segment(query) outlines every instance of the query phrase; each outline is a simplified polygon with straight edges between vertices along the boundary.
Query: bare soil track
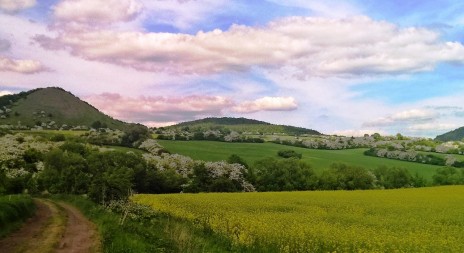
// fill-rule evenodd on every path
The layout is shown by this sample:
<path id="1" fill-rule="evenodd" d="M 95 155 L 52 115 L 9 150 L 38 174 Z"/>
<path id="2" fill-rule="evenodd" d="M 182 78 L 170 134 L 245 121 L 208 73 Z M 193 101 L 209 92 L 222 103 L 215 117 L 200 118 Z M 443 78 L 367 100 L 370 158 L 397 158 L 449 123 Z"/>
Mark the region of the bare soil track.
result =
<path id="1" fill-rule="evenodd" d="M 96 229 L 94 224 L 89 221 L 74 207 L 65 203 L 39 199 L 34 200 L 37 206 L 36 214 L 26 222 L 21 229 L 8 236 L 0 241 L 0 252 L 5 253 L 27 253 L 31 252 L 44 253 L 54 252 L 61 253 L 77 253 L 100 252 L 100 243 Z"/>

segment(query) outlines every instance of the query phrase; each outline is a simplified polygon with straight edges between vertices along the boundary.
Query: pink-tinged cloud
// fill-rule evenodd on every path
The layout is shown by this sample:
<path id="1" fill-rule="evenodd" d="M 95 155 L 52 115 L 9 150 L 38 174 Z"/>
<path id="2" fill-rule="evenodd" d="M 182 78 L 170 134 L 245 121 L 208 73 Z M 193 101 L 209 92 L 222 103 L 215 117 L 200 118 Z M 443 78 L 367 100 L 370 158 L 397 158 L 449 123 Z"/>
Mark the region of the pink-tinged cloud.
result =
<path id="1" fill-rule="evenodd" d="M 253 101 L 246 101 L 234 107 L 233 107 L 232 111 L 239 113 L 251 113 L 261 111 L 288 111 L 295 110 L 299 107 L 293 97 L 262 97 L 264 98 L 257 99 Z"/>
<path id="2" fill-rule="evenodd" d="M 105 113 L 115 118 L 127 121 L 134 122 L 145 123 L 151 125 L 167 125 L 165 123 L 169 123 L 196 119 L 200 117 L 213 116 L 221 116 L 222 112 L 234 104 L 230 99 L 218 96 L 196 96 L 174 97 L 148 97 L 142 96 L 137 98 L 129 97 L 125 97 L 115 93 L 101 93 L 103 94 L 89 96 L 83 99 Z"/>
<path id="3" fill-rule="evenodd" d="M 374 20 L 363 16 L 344 19 L 338 19 L 307 17 L 292 17 L 276 20 L 262 27 L 254 27 L 234 25 L 227 31 L 215 30 L 208 32 L 201 31 L 194 35 L 184 34 L 136 32 L 123 32 L 111 30 L 89 30 L 60 28 L 58 37 L 37 36 L 35 40 L 44 48 L 69 50 L 72 54 L 89 60 L 105 62 L 129 67 L 144 71 L 165 72 L 176 74 L 208 74 L 231 71 L 247 71 L 253 67 L 272 69 L 285 68 L 302 80 L 316 76 L 323 77 L 334 76 L 347 77 L 365 75 L 377 75 L 411 73 L 432 70 L 436 64 L 444 62 L 464 63 L 464 46 L 458 42 L 441 42 L 438 33 L 424 28 L 403 28 L 387 22 Z"/>
<path id="4" fill-rule="evenodd" d="M 17 12 L 21 10 L 33 7 L 36 3 L 36 0 L 0 0 L 0 9 L 11 13 Z"/>
<path id="5" fill-rule="evenodd" d="M 0 72 L 5 72 L 6 71 L 19 73 L 24 74 L 33 74 L 41 72 L 47 71 L 47 68 L 44 66 L 39 61 L 31 60 L 20 60 L 12 59 L 0 56 Z"/>
<path id="6" fill-rule="evenodd" d="M 97 25 L 104 25 L 116 22 L 126 22 L 135 18 L 142 10 L 142 6 L 137 0 L 65 0 L 53 7 L 53 9 L 55 18 L 60 22 L 72 22 L 94 26 Z"/>

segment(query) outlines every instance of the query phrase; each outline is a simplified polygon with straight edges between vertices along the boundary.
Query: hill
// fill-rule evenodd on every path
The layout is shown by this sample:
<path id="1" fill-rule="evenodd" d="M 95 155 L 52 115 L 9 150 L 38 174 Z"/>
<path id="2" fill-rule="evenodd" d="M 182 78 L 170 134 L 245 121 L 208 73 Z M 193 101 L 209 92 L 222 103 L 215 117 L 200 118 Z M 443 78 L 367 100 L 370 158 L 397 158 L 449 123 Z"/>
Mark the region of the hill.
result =
<path id="1" fill-rule="evenodd" d="M 442 141 L 459 141 L 463 140 L 464 136 L 464 127 L 462 127 L 452 131 L 439 135 L 435 138 L 435 140 Z"/>
<path id="2" fill-rule="evenodd" d="M 290 126 L 284 125 L 277 125 L 261 121 L 251 119 L 241 118 L 224 117 L 220 118 L 216 118 L 212 117 L 198 120 L 180 123 L 166 128 L 169 129 L 182 129 L 197 130 L 224 129 L 228 129 L 232 131 L 242 132 L 259 133 L 278 133 L 292 135 L 300 135 L 304 134 L 315 135 L 321 135 L 321 133 L 315 130 L 299 127 Z"/>
<path id="3" fill-rule="evenodd" d="M 65 125 L 69 127 L 74 126 L 85 126 L 89 127 L 96 123 L 102 127 L 106 127 L 114 129 L 124 129 L 127 123 L 114 119 L 104 114 L 94 107 L 69 92 L 57 87 L 49 87 L 47 88 L 41 88 L 19 93 L 20 94 L 7 95 L 0 97 L 0 125 L 12 125 L 16 126 L 19 124 L 28 128 L 36 126 L 41 126 L 45 128 L 59 128 Z"/>

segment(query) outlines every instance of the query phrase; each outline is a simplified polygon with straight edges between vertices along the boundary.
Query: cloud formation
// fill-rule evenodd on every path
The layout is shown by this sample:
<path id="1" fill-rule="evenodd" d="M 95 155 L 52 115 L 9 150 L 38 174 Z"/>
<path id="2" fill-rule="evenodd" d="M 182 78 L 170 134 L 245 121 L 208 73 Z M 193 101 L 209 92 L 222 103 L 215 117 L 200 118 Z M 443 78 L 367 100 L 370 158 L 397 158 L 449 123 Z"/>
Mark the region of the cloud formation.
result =
<path id="1" fill-rule="evenodd" d="M 199 117 L 212 116 L 217 116 L 222 115 L 223 110 L 230 107 L 234 104 L 230 99 L 218 96 L 197 96 L 175 97 L 146 97 L 142 96 L 137 98 L 129 97 L 125 97 L 115 93 L 104 93 L 83 98 L 88 102 L 103 112 L 116 118 L 128 121 L 145 123 L 146 122 L 154 123 L 152 122 L 176 122 L 184 120 L 191 120 Z"/>
<path id="2" fill-rule="evenodd" d="M 39 61 L 31 60 L 17 60 L 4 57 L 0 56 L 0 72 L 5 71 L 9 71 L 24 74 L 33 74 L 45 71 L 47 71 L 47 68 L 40 63 Z"/>
<path id="3" fill-rule="evenodd" d="M 90 60 L 105 62 L 131 67 L 142 71 L 165 72 L 177 74 L 209 74 L 234 71 L 247 71 L 254 67 L 269 69 L 287 68 L 297 77 L 303 79 L 316 76 L 323 77 L 335 76 L 350 77 L 368 75 L 403 74 L 432 70 L 436 64 L 444 62 L 464 62 L 464 46 L 458 42 L 440 42 L 438 33 L 422 28 L 401 28 L 385 21 L 375 21 L 363 15 L 354 18 L 340 19 L 305 17 L 292 17 L 276 20 L 263 27 L 254 27 L 234 25 L 227 31 L 215 30 L 208 32 L 201 31 L 194 35 L 186 34 L 131 32 L 122 32 L 110 30 L 62 30 L 57 37 L 38 36 L 34 39 L 43 47 L 49 49 L 68 49 L 74 55 Z M 76 14 L 75 19 L 80 20 L 80 16 Z"/>
<path id="4" fill-rule="evenodd" d="M 448 131 L 452 129 L 458 128 L 459 126 L 455 124 L 451 123 L 438 123 L 434 122 L 436 123 L 431 123 L 417 124 L 409 126 L 408 127 L 407 129 L 411 131 L 415 131 L 419 132 L 424 131 L 432 131 L 430 130 L 436 131 L 441 130 Z"/>
<path id="5" fill-rule="evenodd" d="M 1 90 L 0 93 L 0 98 L 2 96 L 14 94 L 12 92 L 5 90 Z"/>
<path id="6" fill-rule="evenodd" d="M 36 2 L 36 0 L 0 0 L 0 9 L 10 13 L 12 13 L 25 9 L 35 6 Z"/>
<path id="7" fill-rule="evenodd" d="M 251 113 L 261 111 L 288 111 L 295 110 L 299 107 L 293 97 L 262 97 L 264 98 L 257 99 L 253 101 L 248 101 L 241 103 L 233 108 L 232 111 L 239 113 Z"/>
<path id="8" fill-rule="evenodd" d="M 0 52 L 9 50 L 11 48 L 11 44 L 10 41 L 4 39 L 0 39 Z"/>
<path id="9" fill-rule="evenodd" d="M 375 120 L 363 123 L 363 126 L 368 127 L 379 127 L 390 126 L 400 124 L 408 123 L 432 121 L 439 117 L 439 115 L 436 111 L 424 109 L 412 109 L 410 110 L 402 111 L 385 117 L 379 118 Z"/>
<path id="10" fill-rule="evenodd" d="M 55 18 L 60 22 L 73 22 L 92 26 L 99 25 L 107 25 L 116 22 L 126 22 L 135 18 L 142 10 L 142 6 L 137 0 L 127 0 L 123 1 L 119 0 L 65 0 L 53 7 L 53 9 Z"/>

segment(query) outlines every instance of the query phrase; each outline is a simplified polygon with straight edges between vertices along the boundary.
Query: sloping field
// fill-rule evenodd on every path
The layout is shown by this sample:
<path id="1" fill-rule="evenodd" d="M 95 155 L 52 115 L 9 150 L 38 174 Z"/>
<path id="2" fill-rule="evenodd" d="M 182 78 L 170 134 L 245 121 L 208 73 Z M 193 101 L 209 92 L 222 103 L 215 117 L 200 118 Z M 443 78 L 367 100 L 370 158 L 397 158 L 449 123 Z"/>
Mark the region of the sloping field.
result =
<path id="1" fill-rule="evenodd" d="M 283 192 L 249 193 L 181 194 L 157 195 L 135 195 L 133 201 L 149 205 L 155 209 L 175 217 L 186 219 L 204 230 L 210 230 L 230 239 L 236 249 L 246 246 L 247 250 L 240 249 L 241 252 L 464 252 L 464 194 L 464 186 L 387 190 L 348 191 Z"/>
<path id="2" fill-rule="evenodd" d="M 157 140 L 160 144 L 172 152 L 192 157 L 194 159 L 209 161 L 214 161 L 225 160 L 232 154 L 236 154 L 243 158 L 251 165 L 256 161 L 268 157 L 273 157 L 277 158 L 277 152 L 280 150 L 285 150 L 289 149 L 294 150 L 303 155 L 302 160 L 308 163 L 317 171 L 329 168 L 332 163 L 342 163 L 359 166 L 369 169 L 374 169 L 383 165 L 391 167 L 395 166 L 408 169 L 412 175 L 417 173 L 430 181 L 438 166 L 374 157 L 366 156 L 362 153 L 367 149 L 331 150 L 323 150 L 309 149 L 287 146 L 271 143 L 232 143 L 208 141 L 177 141 Z"/>

